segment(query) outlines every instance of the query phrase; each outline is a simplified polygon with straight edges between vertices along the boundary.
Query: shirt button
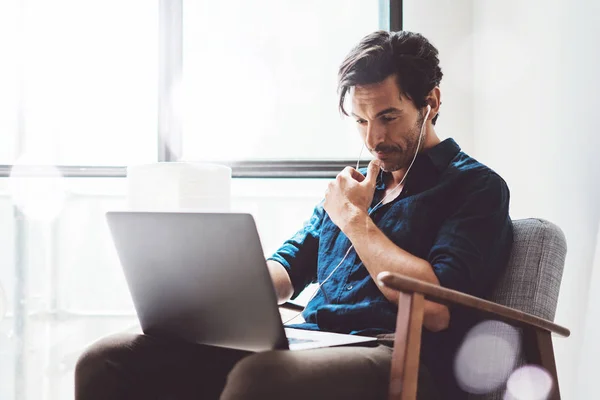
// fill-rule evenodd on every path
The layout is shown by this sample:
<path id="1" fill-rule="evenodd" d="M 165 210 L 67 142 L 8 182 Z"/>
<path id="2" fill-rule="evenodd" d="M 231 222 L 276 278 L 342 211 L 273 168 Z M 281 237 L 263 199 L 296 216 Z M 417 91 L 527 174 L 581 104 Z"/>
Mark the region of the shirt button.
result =
<path id="1" fill-rule="evenodd" d="M 352 290 L 353 289 L 353 285 L 347 285 L 346 289 L 348 290 Z"/>

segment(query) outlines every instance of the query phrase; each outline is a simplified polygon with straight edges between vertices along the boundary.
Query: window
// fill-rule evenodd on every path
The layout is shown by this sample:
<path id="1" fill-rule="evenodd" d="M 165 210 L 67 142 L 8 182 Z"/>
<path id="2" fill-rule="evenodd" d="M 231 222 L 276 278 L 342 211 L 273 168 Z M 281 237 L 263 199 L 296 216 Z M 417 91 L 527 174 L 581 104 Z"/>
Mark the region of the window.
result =
<path id="1" fill-rule="evenodd" d="M 15 158 L 17 132 L 19 93 L 19 72 L 17 69 L 17 58 L 18 50 L 16 41 L 13 40 L 14 36 L 17 31 L 17 1 L 0 1 L 0 54 L 2 58 L 2 62 L 0 62 L 0 164 L 12 164 Z"/>
<path id="2" fill-rule="evenodd" d="M 158 7 L 156 3 L 142 0 L 87 2 L 72 0 L 23 0 L 4 2 L 0 6 L 0 47 L 9 62 L 0 66 L 0 87 L 8 87 L 0 95 L 0 120 L 1 138 L 0 163 L 13 164 L 17 155 L 27 157 L 27 162 L 52 163 L 63 165 L 119 165 L 156 160 L 157 149 L 156 130 L 157 109 Z M 17 128 L 23 130 L 17 141 Z"/>
<path id="3" fill-rule="evenodd" d="M 327 180 L 313 178 L 334 176 L 343 166 L 342 158 L 356 159 L 361 145 L 354 126 L 343 121 L 338 114 L 335 82 L 338 65 L 349 48 L 367 32 L 389 25 L 389 1 L 293 1 L 231 2 L 172 0 L 108 0 L 96 3 L 71 0 L 1 0 L 0 5 L 0 184 L 0 285 L 5 295 L 6 314 L 0 316 L 0 398 L 10 400 L 71 398 L 73 391 L 73 371 L 78 355 L 93 341 L 110 333 L 139 330 L 135 313 L 105 221 L 105 211 L 124 208 L 126 191 L 125 165 L 179 159 L 232 161 L 234 177 L 232 184 L 232 210 L 254 214 L 265 253 L 270 254 L 302 225 L 326 189 Z M 234 64 L 245 62 L 245 78 L 236 82 Z M 226 102 L 233 95 L 240 96 L 233 110 Z M 34 175 L 10 177 L 11 170 Z M 30 169 L 29 164 L 49 166 Z M 239 37 L 250 45 L 241 47 Z M 221 57 L 221 63 L 207 62 Z M 169 148 L 182 150 L 173 155 Z"/>
<path id="4" fill-rule="evenodd" d="M 183 118 L 183 158 L 194 160 L 280 159 L 356 159 L 362 144 L 352 121 L 342 120 L 337 107 L 337 70 L 347 53 L 364 35 L 380 28 L 380 10 L 376 2 L 357 0 L 315 0 L 297 1 L 263 0 L 250 2 L 242 0 L 224 2 L 184 0 L 182 112 Z"/>

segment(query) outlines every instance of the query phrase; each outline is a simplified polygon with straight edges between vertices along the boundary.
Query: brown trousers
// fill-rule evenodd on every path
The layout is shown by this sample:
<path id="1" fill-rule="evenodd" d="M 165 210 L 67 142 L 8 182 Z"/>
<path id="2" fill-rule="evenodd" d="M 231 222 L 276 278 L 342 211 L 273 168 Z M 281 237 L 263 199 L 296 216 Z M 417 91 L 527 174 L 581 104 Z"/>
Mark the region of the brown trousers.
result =
<path id="1" fill-rule="evenodd" d="M 93 345 L 79 358 L 75 373 L 75 400 L 159 399 L 163 400 L 196 399 L 358 399 L 362 400 L 385 399 L 387 395 L 391 361 L 392 347 L 382 344 L 371 346 L 347 346 L 298 351 L 273 351 L 254 353 L 208 346 L 162 340 L 144 335 L 116 335 L 101 340 Z M 432 392 L 431 381 L 426 370 L 422 369 L 419 379 L 419 399 L 439 399 Z"/>

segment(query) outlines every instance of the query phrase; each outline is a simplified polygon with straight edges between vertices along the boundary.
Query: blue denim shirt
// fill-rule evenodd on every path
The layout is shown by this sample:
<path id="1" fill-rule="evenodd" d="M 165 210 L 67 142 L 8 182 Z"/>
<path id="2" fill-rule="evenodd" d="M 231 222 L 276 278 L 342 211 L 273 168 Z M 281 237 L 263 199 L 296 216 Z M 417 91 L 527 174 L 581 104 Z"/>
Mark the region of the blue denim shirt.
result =
<path id="1" fill-rule="evenodd" d="M 505 182 L 499 175 L 463 152 L 454 140 L 448 139 L 417 156 L 400 196 L 385 205 L 372 209 L 384 196 L 383 171 L 379 174 L 370 216 L 379 229 L 400 248 L 429 262 L 442 286 L 477 296 L 484 296 L 506 265 L 512 243 L 512 224 L 509 214 L 509 191 Z M 295 327 L 345 333 L 368 334 L 390 333 L 395 330 L 397 306 L 385 298 L 354 250 L 351 250 L 343 264 L 337 269 L 308 304 L 303 313 L 306 322 Z M 282 264 L 288 272 L 294 288 L 294 298 L 311 282 L 323 282 L 342 259 L 351 243 L 324 211 L 321 203 L 317 205 L 309 221 L 270 258 Z M 448 330 L 435 334 L 424 330 L 422 349 L 423 357 L 433 356 L 433 364 L 447 364 L 467 327 L 466 320 L 451 309 L 451 322 Z M 439 357 L 441 349 L 447 353 L 445 357 Z"/>

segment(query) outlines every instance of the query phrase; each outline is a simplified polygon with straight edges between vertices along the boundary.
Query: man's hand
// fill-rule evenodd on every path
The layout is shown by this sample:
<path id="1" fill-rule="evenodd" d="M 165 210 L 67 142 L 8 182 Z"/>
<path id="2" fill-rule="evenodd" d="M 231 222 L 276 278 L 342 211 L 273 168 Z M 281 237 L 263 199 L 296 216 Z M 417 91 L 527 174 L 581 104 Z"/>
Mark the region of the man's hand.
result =
<path id="1" fill-rule="evenodd" d="M 336 179 L 330 183 L 325 194 L 324 208 L 333 222 L 343 231 L 348 224 L 357 216 L 368 213 L 368 209 L 373 199 L 380 163 L 376 160 L 372 160 L 368 167 L 368 173 L 366 177 L 352 167 L 347 167 L 337 175 Z"/>

